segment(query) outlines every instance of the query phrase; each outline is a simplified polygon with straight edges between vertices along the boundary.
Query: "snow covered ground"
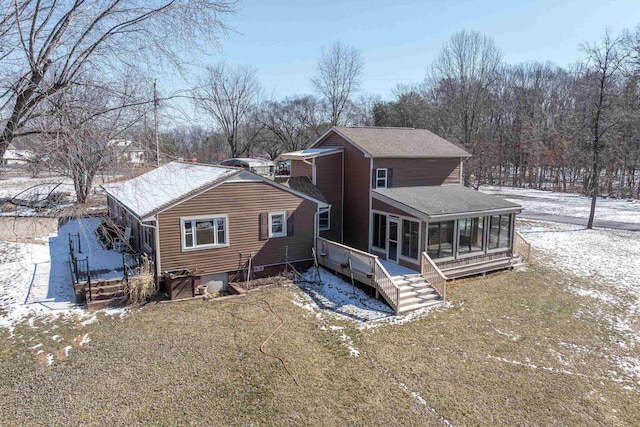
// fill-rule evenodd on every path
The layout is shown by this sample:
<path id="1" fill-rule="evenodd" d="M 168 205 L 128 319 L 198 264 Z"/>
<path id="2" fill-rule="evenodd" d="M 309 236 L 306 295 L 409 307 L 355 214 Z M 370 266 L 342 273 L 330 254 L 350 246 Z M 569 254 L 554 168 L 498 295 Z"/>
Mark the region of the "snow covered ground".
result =
<path id="1" fill-rule="evenodd" d="M 51 215 L 55 216 L 56 212 L 66 207 L 72 206 L 77 198 L 72 179 L 66 177 L 51 175 L 42 177 L 34 178 L 27 176 L 0 176 L 0 202 L 13 199 L 15 197 L 20 200 L 40 200 L 46 198 L 52 190 L 56 193 L 62 194 L 62 196 L 58 201 L 58 205 L 49 209 L 41 209 L 37 210 L 26 206 L 17 206 L 15 211 L 11 211 L 3 212 L 0 205 L 0 216 L 24 216 Z M 110 181 L 120 175 L 97 175 L 94 180 L 93 186 L 95 194 L 103 194 L 102 190 L 99 186 L 104 183 Z M 103 205 L 89 209 L 102 209 Z"/>
<path id="2" fill-rule="evenodd" d="M 521 188 L 482 186 L 479 190 L 485 193 L 497 195 L 518 204 L 522 205 L 524 209 L 523 213 L 540 213 L 585 218 L 589 217 L 591 198 L 583 195 L 562 193 Z M 635 223 L 640 223 L 640 200 L 604 198 L 600 197 L 597 201 L 595 219 Z"/>
<path id="3" fill-rule="evenodd" d="M 617 347 L 635 349 L 640 343 L 640 233 L 636 232 L 605 229 L 589 230 L 581 226 L 537 221 L 522 220 L 516 226 L 526 239 L 531 242 L 537 254 L 536 261 L 549 264 L 558 269 L 578 277 L 590 279 L 586 281 L 574 281 L 567 284 L 567 290 L 578 295 L 592 298 L 599 303 L 586 305 L 584 311 L 609 324 L 617 334 L 610 339 Z M 640 380 L 640 359 L 624 356 L 613 350 L 610 357 L 616 360 L 622 371 Z"/>
<path id="4" fill-rule="evenodd" d="M 63 225 L 58 232 L 42 240 L 42 244 L 13 243 L 0 240 L 0 307 L 0 327 L 12 328 L 16 323 L 32 316 L 56 316 L 62 314 L 75 314 L 82 317 L 88 315 L 82 306 L 76 306 L 69 264 L 69 248 L 68 237 L 69 233 L 80 233 L 82 253 L 77 254 L 78 259 L 83 259 L 88 256 L 91 270 L 100 270 L 99 278 L 121 277 L 123 273 L 114 270 L 122 265 L 122 254 L 115 251 L 102 249 L 93 232 L 101 222 L 96 218 L 87 218 L 79 220 L 72 220 Z"/>

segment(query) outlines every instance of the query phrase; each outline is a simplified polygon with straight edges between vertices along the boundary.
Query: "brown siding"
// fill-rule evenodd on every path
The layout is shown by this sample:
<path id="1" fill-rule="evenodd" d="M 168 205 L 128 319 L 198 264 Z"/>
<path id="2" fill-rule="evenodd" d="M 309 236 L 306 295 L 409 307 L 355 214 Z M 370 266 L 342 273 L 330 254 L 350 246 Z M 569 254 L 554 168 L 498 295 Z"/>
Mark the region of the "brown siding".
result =
<path id="1" fill-rule="evenodd" d="M 344 218 L 343 222 L 344 236 L 344 244 L 366 251 L 368 250 L 369 234 L 369 200 L 370 178 L 370 161 L 361 151 L 338 135 L 332 132 L 316 146 L 321 147 L 344 147 Z"/>
<path id="2" fill-rule="evenodd" d="M 306 176 L 312 179 L 312 166 L 306 163 L 301 160 L 291 160 L 291 177 L 297 177 Z"/>
<path id="3" fill-rule="evenodd" d="M 343 160 L 343 153 L 337 153 L 335 154 L 318 157 L 314 159 L 316 170 L 316 185 L 331 205 L 330 220 L 331 229 L 329 230 L 320 232 L 321 236 L 330 240 L 341 242 L 342 219 L 343 183 L 343 174 L 342 170 Z"/>
<path id="4" fill-rule="evenodd" d="M 381 201 L 374 198 L 372 201 L 372 209 L 375 210 L 397 215 L 413 218 L 415 218 L 414 216 L 407 213 L 399 209 L 389 205 Z"/>
<path id="5" fill-rule="evenodd" d="M 310 258 L 313 244 L 314 216 L 317 208 L 316 204 L 262 182 L 243 182 L 239 183 L 226 183 L 182 203 L 158 215 L 161 267 L 162 271 L 186 268 L 197 268 L 202 275 L 215 272 L 236 271 L 239 263 L 239 253 L 243 254 L 243 264 L 251 253 L 255 254 L 251 265 L 256 266 L 276 264 L 285 262 L 285 248 L 288 244 L 289 261 L 294 261 Z M 187 251 L 182 250 L 180 217 L 219 215 L 228 215 L 228 235 L 229 247 Z M 259 213 L 272 211 L 294 211 L 294 236 L 282 237 L 259 241 Z"/>
<path id="6" fill-rule="evenodd" d="M 433 185 L 460 184 L 460 172 L 459 168 L 460 162 L 460 158 L 424 159 L 403 159 L 375 158 L 373 164 L 373 168 L 393 168 L 391 187 L 403 187 Z"/>

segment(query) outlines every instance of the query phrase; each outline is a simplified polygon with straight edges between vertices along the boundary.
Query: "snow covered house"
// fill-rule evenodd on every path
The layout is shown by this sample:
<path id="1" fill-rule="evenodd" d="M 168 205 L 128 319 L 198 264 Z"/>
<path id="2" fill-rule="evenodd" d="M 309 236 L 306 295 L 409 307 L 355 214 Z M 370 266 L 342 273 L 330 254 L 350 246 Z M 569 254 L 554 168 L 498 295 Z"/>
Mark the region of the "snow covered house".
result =
<path id="1" fill-rule="evenodd" d="M 32 151 L 25 149 L 17 149 L 13 144 L 9 144 L 9 145 L 2 158 L 0 163 L 6 165 L 12 165 L 16 166 L 21 165 L 25 165 L 35 157 L 34 153 Z"/>
<path id="2" fill-rule="evenodd" d="M 518 204 L 462 186 L 463 163 L 471 154 L 427 130 L 407 128 L 352 127 L 332 127 L 312 144 L 309 149 L 283 154 L 281 158 L 291 161 L 291 179 L 305 178 L 319 189 L 331 206 L 319 213 L 319 233 L 316 250 L 321 264 L 346 275 L 354 275 L 357 280 L 375 288 L 397 312 L 413 310 L 446 298 L 446 280 L 512 267 L 528 256 L 528 244 L 515 230 L 515 215 L 523 210 Z"/>
<path id="3" fill-rule="evenodd" d="M 132 165 L 141 165 L 145 163 L 145 151 L 141 143 L 135 142 L 130 140 L 118 139 L 108 140 L 108 147 L 112 150 L 113 160 L 119 163 L 124 163 Z"/>
<path id="4" fill-rule="evenodd" d="M 240 272 L 244 275 L 251 270 L 251 277 L 259 277 L 281 271 L 287 262 L 294 264 L 312 260 L 317 212 L 328 207 L 324 201 L 280 184 L 247 170 L 218 166 L 177 162 L 172 162 L 130 180 L 103 185 L 108 201 L 110 218 L 131 230 L 131 246 L 137 251 L 152 253 L 158 278 L 180 276 L 186 271 L 194 278 L 188 289 L 177 289 L 172 285 L 164 285 L 171 298 L 193 296 L 194 284 L 206 284 L 210 291 L 226 288 L 228 281 Z"/>

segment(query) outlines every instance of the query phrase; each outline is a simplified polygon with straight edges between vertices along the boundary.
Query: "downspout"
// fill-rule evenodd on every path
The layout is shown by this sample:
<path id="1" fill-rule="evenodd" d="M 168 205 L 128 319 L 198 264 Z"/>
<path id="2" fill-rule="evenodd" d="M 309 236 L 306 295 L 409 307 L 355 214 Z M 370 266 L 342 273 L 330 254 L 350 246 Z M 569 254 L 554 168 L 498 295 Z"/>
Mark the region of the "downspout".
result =
<path id="1" fill-rule="evenodd" d="M 373 171 L 373 157 L 370 157 L 369 175 L 368 184 L 368 210 L 367 214 L 368 228 L 368 248 L 367 252 L 372 253 L 373 224 L 372 217 L 372 187 L 373 175 L 372 177 Z"/>
<path id="2" fill-rule="evenodd" d="M 157 223 L 157 216 L 154 221 L 157 225 L 148 225 L 139 220 L 139 224 L 143 227 L 152 228 L 154 231 L 155 248 L 154 253 L 154 261 L 156 268 L 156 288 L 157 290 L 160 278 L 161 267 L 160 254 L 160 243 L 158 230 Z"/>
<path id="3" fill-rule="evenodd" d="M 319 232 L 318 228 L 319 218 L 319 210 L 320 208 L 318 204 L 317 207 L 315 214 L 314 212 L 314 232 L 313 245 L 314 263 L 317 262 L 317 240 Z"/>

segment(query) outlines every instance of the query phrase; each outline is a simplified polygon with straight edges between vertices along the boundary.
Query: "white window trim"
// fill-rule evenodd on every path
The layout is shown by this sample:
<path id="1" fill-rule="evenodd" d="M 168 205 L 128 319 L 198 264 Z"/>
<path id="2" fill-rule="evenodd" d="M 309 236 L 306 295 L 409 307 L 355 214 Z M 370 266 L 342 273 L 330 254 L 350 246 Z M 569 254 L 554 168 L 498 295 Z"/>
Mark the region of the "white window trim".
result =
<path id="1" fill-rule="evenodd" d="M 376 188 L 379 189 L 385 189 L 387 188 L 388 180 L 388 169 L 386 168 L 376 168 L 376 174 L 375 178 Z M 378 174 L 379 172 L 380 171 L 384 171 L 384 178 L 380 178 Z M 384 181 L 384 186 L 379 185 L 379 184 L 380 179 Z"/>
<path id="2" fill-rule="evenodd" d="M 182 251 L 194 251 L 215 248 L 230 247 L 229 230 L 229 226 L 228 215 L 224 214 L 222 215 L 218 214 L 216 215 L 207 215 L 184 217 L 180 217 L 180 228 L 182 247 Z M 187 247 L 184 223 L 191 221 L 191 222 L 199 220 L 211 220 L 220 219 L 220 218 L 224 219 L 225 227 L 225 238 L 226 242 L 223 244 L 212 244 L 196 245 L 192 247 Z M 217 240 L 217 227 L 214 233 L 214 239 Z M 195 225 L 192 223 L 192 229 L 195 229 Z M 194 235 L 194 245 L 195 243 L 195 233 Z"/>
<path id="3" fill-rule="evenodd" d="M 326 231 L 331 229 L 331 211 L 330 207 L 326 207 L 328 208 L 319 208 L 318 213 L 318 227 L 319 231 Z M 324 213 L 327 213 L 327 226 L 323 228 L 320 224 L 320 215 Z"/>
<path id="4" fill-rule="evenodd" d="M 269 212 L 268 216 L 269 238 L 286 237 L 288 228 L 287 227 L 287 216 L 286 212 Z M 272 221 L 272 217 L 280 215 L 283 217 L 283 231 L 278 233 L 273 233 L 272 228 L 273 223 Z"/>

